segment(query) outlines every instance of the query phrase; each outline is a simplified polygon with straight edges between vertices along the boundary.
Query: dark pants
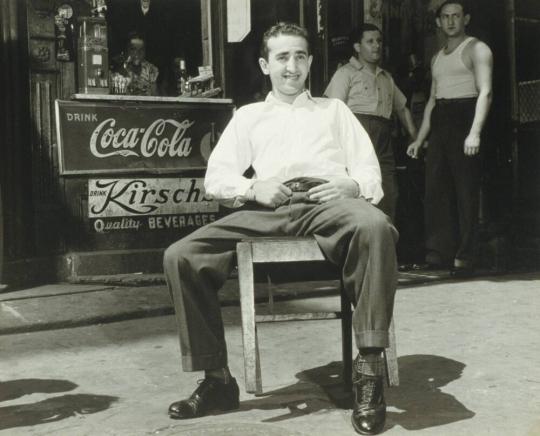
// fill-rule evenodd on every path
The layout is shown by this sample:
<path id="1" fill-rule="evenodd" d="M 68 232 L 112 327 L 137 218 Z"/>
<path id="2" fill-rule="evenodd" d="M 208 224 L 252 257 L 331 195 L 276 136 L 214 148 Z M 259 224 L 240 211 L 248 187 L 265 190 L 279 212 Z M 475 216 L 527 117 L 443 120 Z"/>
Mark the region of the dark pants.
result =
<path id="1" fill-rule="evenodd" d="M 473 262 L 477 232 L 481 171 L 479 155 L 469 156 L 464 155 L 464 142 L 470 130 L 475 111 L 476 98 L 437 101 L 431 116 L 431 132 L 426 161 L 425 221 L 427 260 L 460 266 L 468 266 Z"/>
<path id="2" fill-rule="evenodd" d="M 330 262 L 342 267 L 342 276 L 345 290 L 355 305 L 353 322 L 357 347 L 388 347 L 388 328 L 392 313 L 397 278 L 396 269 L 395 243 L 398 235 L 386 216 L 363 199 L 333 200 L 322 204 L 297 203 L 281 206 L 276 209 L 238 211 L 199 229 L 170 246 L 164 253 L 164 270 L 175 309 L 181 347 L 183 368 L 187 371 L 219 368 L 227 365 L 227 354 L 223 326 L 217 293 L 235 266 L 236 243 L 245 237 L 270 236 L 301 236 L 314 235 L 321 249 Z"/>
<path id="3" fill-rule="evenodd" d="M 1 185 L 0 186 L 0 287 L 2 283 L 3 265 L 4 251 L 4 238 L 3 217 L 3 211 Z"/>
<path id="4" fill-rule="evenodd" d="M 391 121 L 383 117 L 361 114 L 355 114 L 357 118 L 367 132 L 373 144 L 379 163 L 381 169 L 382 185 L 384 196 L 377 206 L 381 210 L 391 218 L 392 222 L 395 222 L 395 213 L 398 194 L 396 170 L 395 161 L 391 138 L 392 125 Z"/>

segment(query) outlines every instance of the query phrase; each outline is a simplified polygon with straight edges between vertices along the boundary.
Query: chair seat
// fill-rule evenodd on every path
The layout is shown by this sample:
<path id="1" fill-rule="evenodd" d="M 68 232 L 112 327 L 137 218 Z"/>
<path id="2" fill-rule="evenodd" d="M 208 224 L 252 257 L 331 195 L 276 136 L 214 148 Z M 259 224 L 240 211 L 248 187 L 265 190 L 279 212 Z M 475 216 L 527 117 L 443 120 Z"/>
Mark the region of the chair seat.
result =
<path id="1" fill-rule="evenodd" d="M 246 391 L 250 393 L 262 394 L 262 381 L 256 324 L 260 322 L 289 321 L 298 321 L 320 319 L 342 319 L 343 380 L 346 387 L 350 389 L 352 372 L 352 316 L 351 305 L 341 286 L 340 292 L 341 300 L 341 312 L 315 312 L 283 314 L 256 315 L 255 310 L 254 287 L 254 264 L 290 262 L 327 262 L 314 237 L 258 237 L 245 239 L 237 244 L 238 279 L 239 280 L 244 356 L 245 378 Z M 398 372 L 393 321 L 389 329 L 390 347 L 385 352 L 388 385 L 394 386 L 399 384 Z"/>
<path id="2" fill-rule="evenodd" d="M 268 237 L 262 237 L 260 238 L 244 239 L 241 243 L 249 243 L 251 247 L 252 263 L 292 262 L 311 261 L 326 261 L 314 237 L 309 238 L 283 237 L 284 238 Z"/>

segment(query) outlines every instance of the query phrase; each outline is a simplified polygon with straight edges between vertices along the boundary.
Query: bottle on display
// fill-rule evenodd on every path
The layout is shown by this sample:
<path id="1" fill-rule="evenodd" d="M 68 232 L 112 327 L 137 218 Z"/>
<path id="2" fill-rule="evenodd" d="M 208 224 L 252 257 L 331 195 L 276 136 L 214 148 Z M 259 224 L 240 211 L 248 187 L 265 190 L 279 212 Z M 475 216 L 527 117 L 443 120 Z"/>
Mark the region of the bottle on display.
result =
<path id="1" fill-rule="evenodd" d="M 178 90 L 180 95 L 187 94 L 189 90 L 189 86 L 188 82 L 189 80 L 189 76 L 186 67 L 185 60 L 181 58 L 179 61 L 179 69 L 178 86 Z"/>

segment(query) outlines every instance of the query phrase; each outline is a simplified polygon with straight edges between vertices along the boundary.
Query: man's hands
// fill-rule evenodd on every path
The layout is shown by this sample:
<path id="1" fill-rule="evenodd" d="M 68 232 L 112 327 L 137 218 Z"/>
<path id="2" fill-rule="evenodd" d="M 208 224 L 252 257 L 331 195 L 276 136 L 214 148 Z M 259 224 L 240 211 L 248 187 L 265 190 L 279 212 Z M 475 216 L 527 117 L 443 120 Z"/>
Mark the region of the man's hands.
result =
<path id="1" fill-rule="evenodd" d="M 277 207 L 287 201 L 292 194 L 292 191 L 284 185 L 278 181 L 273 179 L 257 181 L 251 186 L 255 194 L 255 201 L 261 205 L 273 208 Z"/>
<path id="2" fill-rule="evenodd" d="M 480 149 L 480 135 L 472 133 L 470 133 L 465 140 L 464 145 L 464 154 L 467 156 L 474 156 L 478 154 Z M 409 157 L 416 159 L 418 158 L 420 153 L 420 149 L 424 146 L 420 141 L 415 141 L 409 145 L 406 152 Z"/>
<path id="3" fill-rule="evenodd" d="M 312 188 L 307 193 L 309 200 L 323 203 L 331 200 L 349 198 L 357 198 L 359 195 L 359 186 L 353 179 L 347 178 L 338 178 Z"/>
<path id="4" fill-rule="evenodd" d="M 312 188 L 306 193 L 309 200 L 314 202 L 323 203 L 331 200 L 349 198 L 357 198 L 359 195 L 359 185 L 352 179 L 345 177 L 335 179 Z M 277 180 L 273 179 L 256 181 L 252 186 L 255 201 L 260 204 L 267 207 L 275 208 L 283 204 L 293 195 L 293 191 Z"/>
<path id="5" fill-rule="evenodd" d="M 480 145 L 480 135 L 472 133 L 470 133 L 465 140 L 464 145 L 464 151 L 465 155 L 469 156 L 473 156 L 478 154 L 479 153 Z"/>
<path id="6" fill-rule="evenodd" d="M 419 141 L 417 140 L 413 142 L 408 146 L 406 153 L 409 157 L 416 159 L 418 158 L 420 153 L 420 149 L 423 148 L 423 141 Z"/>

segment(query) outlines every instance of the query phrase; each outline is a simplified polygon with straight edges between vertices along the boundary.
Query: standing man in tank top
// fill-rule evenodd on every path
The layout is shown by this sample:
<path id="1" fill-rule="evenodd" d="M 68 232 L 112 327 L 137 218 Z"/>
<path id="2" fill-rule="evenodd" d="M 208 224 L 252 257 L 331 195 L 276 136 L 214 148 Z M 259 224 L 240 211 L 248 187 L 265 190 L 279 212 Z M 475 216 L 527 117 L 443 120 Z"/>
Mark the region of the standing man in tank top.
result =
<path id="1" fill-rule="evenodd" d="M 483 42 L 466 34 L 466 27 L 471 19 L 466 4 L 463 0 L 451 0 L 443 2 L 437 12 L 436 22 L 446 38 L 446 45 L 433 57 L 431 94 L 427 103 L 417 139 L 408 147 L 407 154 L 415 159 L 429 134 L 429 144 L 426 159 L 425 226 L 426 238 L 426 268 L 450 268 L 454 275 L 465 275 L 471 272 L 474 266 L 474 255 L 476 242 L 481 175 L 480 158 L 481 134 L 485 124 L 492 98 L 492 54 L 490 48 Z"/>
<path id="2" fill-rule="evenodd" d="M 416 129 L 410 112 L 406 105 L 407 99 L 395 83 L 390 73 L 379 66 L 382 56 L 383 39 L 381 30 L 372 23 L 364 23 L 352 36 L 353 47 L 354 53 L 347 64 L 339 68 L 334 74 L 323 95 L 332 98 L 338 98 L 347 104 L 367 132 L 374 146 L 381 170 L 384 197 L 376 206 L 394 221 L 398 193 L 395 161 L 391 138 L 392 128 L 392 113 L 397 116 L 413 141 L 416 137 Z"/>

